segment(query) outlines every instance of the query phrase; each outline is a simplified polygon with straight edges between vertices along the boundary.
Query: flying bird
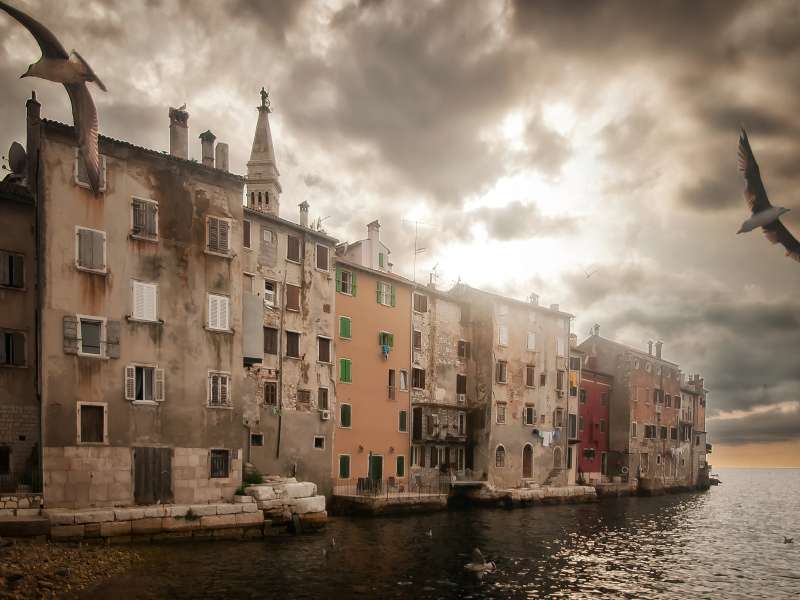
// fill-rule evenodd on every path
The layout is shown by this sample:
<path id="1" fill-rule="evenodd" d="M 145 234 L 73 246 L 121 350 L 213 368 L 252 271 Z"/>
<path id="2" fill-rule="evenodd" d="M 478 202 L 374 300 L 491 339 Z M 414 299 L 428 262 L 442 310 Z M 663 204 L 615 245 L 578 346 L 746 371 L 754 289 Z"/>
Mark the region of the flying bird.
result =
<path id="1" fill-rule="evenodd" d="M 478 548 L 474 548 L 472 551 L 472 562 L 465 565 L 465 569 L 472 571 L 479 580 L 483 577 L 484 573 L 494 573 L 496 570 L 496 566 L 494 562 L 486 563 L 482 554 Z"/>
<path id="2" fill-rule="evenodd" d="M 70 55 L 54 34 L 34 18 L 0 0 L 0 8 L 25 27 L 33 36 L 41 48 L 42 56 L 40 60 L 30 65 L 27 71 L 21 77 L 36 77 L 63 84 L 70 98 L 74 123 L 81 155 L 89 183 L 95 197 L 99 196 L 100 182 L 98 140 L 99 125 L 96 108 L 86 82 L 95 83 L 103 92 L 107 91 L 106 87 L 82 56 L 74 49 Z"/>
<path id="3" fill-rule="evenodd" d="M 433 537 L 433 533 L 432 530 L 429 530 L 425 535 L 432 538 Z"/>
<path id="4" fill-rule="evenodd" d="M 589 278 L 595 273 L 600 269 L 594 271 L 590 273 L 588 273 L 584 270 L 581 267 L 581 269 L 585 275 Z"/>
<path id="5" fill-rule="evenodd" d="M 800 243 L 780 221 L 779 217 L 790 209 L 783 207 L 773 207 L 769 201 L 760 176 L 760 171 L 750 147 L 745 129 L 742 125 L 738 149 L 738 170 L 744 174 L 746 186 L 742 193 L 753 215 L 743 223 L 737 234 L 751 231 L 760 226 L 768 240 L 773 244 L 782 244 L 787 250 L 786 255 L 800 263 Z"/>
<path id="6" fill-rule="evenodd" d="M 787 538 L 785 535 L 784 537 L 784 543 L 787 544 L 793 543 L 793 537 L 791 538 Z"/>

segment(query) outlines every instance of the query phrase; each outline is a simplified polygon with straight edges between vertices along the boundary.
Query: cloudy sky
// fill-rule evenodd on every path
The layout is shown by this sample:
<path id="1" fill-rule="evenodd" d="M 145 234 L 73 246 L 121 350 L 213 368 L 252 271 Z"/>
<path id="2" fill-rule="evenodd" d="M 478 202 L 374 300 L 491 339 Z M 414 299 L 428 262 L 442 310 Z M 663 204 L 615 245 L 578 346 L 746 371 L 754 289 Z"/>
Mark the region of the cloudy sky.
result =
<path id="1" fill-rule="evenodd" d="M 793 209 L 781 220 L 800 238 L 800 4 L 793 1 L 564 2 L 560 1 L 198 0 L 13 0 L 14 4 L 43 21 L 68 48 L 78 48 L 106 83 L 110 93 L 94 92 L 103 134 L 160 150 L 168 148 L 168 107 L 188 103 L 192 156 L 200 157 L 198 134 L 209 128 L 231 147 L 232 171 L 245 173 L 261 86 L 268 86 L 274 109 L 271 120 L 283 187 L 282 216 L 296 221 L 298 203 L 307 200 L 333 236 L 352 241 L 365 237 L 366 223 L 378 217 L 397 272 L 413 277 L 414 226 L 403 219 L 420 221 L 416 277 L 426 283 L 434 264 L 442 287 L 459 280 L 523 300 L 531 291 L 577 315 L 572 327 L 582 341 L 595 321 L 603 336 L 644 348 L 648 339 L 664 341 L 664 356 L 689 373 L 701 373 L 710 392 L 708 428 L 715 466 L 800 466 L 800 267 L 758 232 L 734 235 L 747 214 L 735 161 L 739 122 L 745 122 L 772 203 Z M 0 149 L 24 138 L 24 101 L 35 88 L 45 117 L 72 123 L 64 88 L 44 81 L 17 78 L 39 55 L 35 41 L 15 21 L 0 13 Z"/>

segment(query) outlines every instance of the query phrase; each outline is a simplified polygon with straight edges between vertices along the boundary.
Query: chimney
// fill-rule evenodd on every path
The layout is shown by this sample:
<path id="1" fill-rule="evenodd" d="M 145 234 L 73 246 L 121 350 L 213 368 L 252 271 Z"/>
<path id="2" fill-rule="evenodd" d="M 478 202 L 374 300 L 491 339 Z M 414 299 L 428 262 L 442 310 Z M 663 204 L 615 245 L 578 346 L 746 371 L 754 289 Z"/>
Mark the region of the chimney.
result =
<path id="1" fill-rule="evenodd" d="M 216 168 L 223 171 L 228 172 L 229 170 L 229 147 L 227 143 L 217 143 L 215 150 L 215 160 Z"/>
<path id="2" fill-rule="evenodd" d="M 538 306 L 539 297 L 540 296 L 532 292 L 529 297 L 528 299 L 530 304 L 535 305 L 533 306 Z"/>
<path id="3" fill-rule="evenodd" d="M 379 234 L 380 226 L 378 219 L 368 224 L 368 238 L 371 242 L 376 243 L 380 240 Z"/>
<path id="4" fill-rule="evenodd" d="M 29 125 L 34 124 L 37 122 L 40 117 L 40 113 L 41 105 L 37 100 L 35 91 L 32 91 L 31 98 L 26 101 L 27 116 Z M 32 120 L 37 120 L 37 121 L 32 122 Z"/>
<path id="5" fill-rule="evenodd" d="M 570 341 L 570 347 L 576 348 L 577 346 L 577 335 L 573 333 L 571 333 L 569 337 Z"/>
<path id="6" fill-rule="evenodd" d="M 651 357 L 653 353 L 653 343 L 652 341 L 648 341 L 648 353 Z"/>
<path id="7" fill-rule="evenodd" d="M 214 141 L 216 140 L 216 136 L 208 129 L 205 133 L 200 134 L 202 155 L 202 164 L 207 167 L 214 168 Z"/>
<path id="8" fill-rule="evenodd" d="M 554 311 L 559 311 L 559 304 L 555 303 L 554 303 L 550 305 L 550 309 Z"/>
<path id="9" fill-rule="evenodd" d="M 659 340 L 655 343 L 656 354 L 656 358 L 661 359 L 662 357 L 662 348 L 663 344 L 664 343 Z"/>
<path id="10" fill-rule="evenodd" d="M 177 108 L 170 107 L 169 111 L 170 127 L 170 155 L 187 160 L 188 158 L 188 123 L 189 113 L 182 108 Z"/>
<path id="11" fill-rule="evenodd" d="M 306 228 L 308 227 L 308 212 L 310 205 L 305 201 L 299 205 L 300 209 L 300 226 Z"/>

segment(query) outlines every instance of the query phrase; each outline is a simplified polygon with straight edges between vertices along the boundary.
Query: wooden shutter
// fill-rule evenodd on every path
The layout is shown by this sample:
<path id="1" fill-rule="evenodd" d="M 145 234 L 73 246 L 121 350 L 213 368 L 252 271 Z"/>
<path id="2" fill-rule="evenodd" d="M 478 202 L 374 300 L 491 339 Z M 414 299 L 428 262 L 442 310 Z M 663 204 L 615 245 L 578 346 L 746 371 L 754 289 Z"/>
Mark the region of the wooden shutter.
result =
<path id="1" fill-rule="evenodd" d="M 23 273 L 23 260 L 22 256 L 16 255 L 11 255 L 9 261 L 11 269 L 10 285 L 20 288 L 24 286 Z"/>
<path id="2" fill-rule="evenodd" d="M 0 328 L 0 365 L 7 364 L 6 359 L 5 351 L 6 341 L 6 333 Z"/>
<path id="3" fill-rule="evenodd" d="M 17 332 L 11 333 L 13 354 L 13 365 L 20 366 L 25 366 L 25 337 L 23 333 Z"/>
<path id="4" fill-rule="evenodd" d="M 407 432 L 407 411 L 399 411 L 399 432 Z"/>
<path id="5" fill-rule="evenodd" d="M 527 349 L 530 350 L 534 350 L 535 348 L 535 333 L 529 332 L 527 334 Z"/>
<path id="6" fill-rule="evenodd" d="M 229 380 L 228 376 L 224 375 L 219 375 L 220 385 L 220 402 L 223 404 L 228 404 L 229 398 Z"/>
<path id="7" fill-rule="evenodd" d="M 210 217 L 208 219 L 208 250 L 212 252 L 219 252 L 220 245 L 219 238 L 219 227 L 220 223 L 218 218 Z"/>
<path id="8" fill-rule="evenodd" d="M 391 286 L 391 306 L 394 307 L 395 307 L 395 286 Z"/>
<path id="9" fill-rule="evenodd" d="M 328 252 L 327 247 L 321 245 L 317 245 L 317 268 L 321 270 L 327 271 L 329 269 Z"/>
<path id="10" fill-rule="evenodd" d="M 0 252 L 0 285 L 11 285 L 11 256 L 6 253 Z"/>
<path id="11" fill-rule="evenodd" d="M 300 311 L 300 287 L 286 284 L 286 293 L 287 297 L 286 302 L 286 306 L 287 310 Z"/>
<path id="12" fill-rule="evenodd" d="M 142 284 L 144 288 L 144 317 L 146 320 L 153 321 L 157 320 L 157 286 L 154 284 Z"/>
<path id="13" fill-rule="evenodd" d="M 219 375 L 213 374 L 210 377 L 210 404 L 215 405 L 219 403 Z"/>
<path id="14" fill-rule="evenodd" d="M 154 400 L 158 402 L 163 402 L 165 398 L 165 378 L 164 369 L 154 369 Z"/>
<path id="15" fill-rule="evenodd" d="M 342 289 L 342 273 L 340 268 L 336 268 L 336 291 L 341 293 Z"/>
<path id="16" fill-rule="evenodd" d="M 104 442 L 104 425 L 105 409 L 101 406 L 94 406 L 82 405 L 80 409 L 81 415 L 81 442 L 88 443 L 100 443 Z"/>
<path id="17" fill-rule="evenodd" d="M 135 400 L 135 366 L 127 365 L 125 368 L 125 399 L 131 401 Z"/>
<path id="18" fill-rule="evenodd" d="M 156 216 L 156 212 L 157 208 L 155 203 L 151 202 L 145 202 L 144 205 L 145 212 L 144 217 L 145 217 L 144 224 L 144 232 L 151 237 L 157 237 Z"/>
<path id="19" fill-rule="evenodd" d="M 106 337 L 106 344 L 105 355 L 109 358 L 118 359 L 120 356 L 120 321 L 107 321 L 105 329 Z"/>
<path id="20" fill-rule="evenodd" d="M 466 394 L 467 383 L 467 379 L 466 375 L 457 375 L 457 387 L 456 394 Z"/>
<path id="21" fill-rule="evenodd" d="M 289 235 L 287 238 L 287 259 L 294 262 L 300 262 L 300 242 L 299 238 Z"/>
<path id="22" fill-rule="evenodd" d="M 562 357 L 564 356 L 564 349 L 565 343 L 564 339 L 558 337 L 557 342 L 557 356 Z"/>
<path id="23" fill-rule="evenodd" d="M 534 387 L 535 383 L 535 368 L 530 365 L 526 367 L 526 386 L 530 387 Z"/>
<path id="24" fill-rule="evenodd" d="M 220 329 L 225 330 L 230 330 L 229 321 L 229 298 L 225 297 L 220 297 L 219 302 L 219 317 Z"/>
<path id="25" fill-rule="evenodd" d="M 350 476 L 350 457 L 345 455 L 340 455 L 339 460 L 339 479 L 348 479 Z"/>
<path id="26" fill-rule="evenodd" d="M 351 292 L 352 296 L 356 296 L 356 289 L 357 275 L 354 271 L 351 274 Z"/>
<path id="27" fill-rule="evenodd" d="M 508 345 L 508 328 L 505 326 L 500 326 L 499 331 L 499 342 L 498 340 L 499 345 L 506 346 Z"/>
<path id="28" fill-rule="evenodd" d="M 134 319 L 144 319 L 144 286 L 141 282 L 135 281 L 133 283 L 133 306 L 132 315 Z"/>
<path id="29" fill-rule="evenodd" d="M 379 267 L 384 268 L 385 266 L 385 257 L 384 253 L 379 253 Z"/>
<path id="30" fill-rule="evenodd" d="M 229 242 L 229 233 L 230 225 L 227 221 L 219 220 L 219 252 L 223 254 L 228 254 Z"/>
<path id="31" fill-rule="evenodd" d="M 91 251 L 92 255 L 91 264 L 91 268 L 97 270 L 105 270 L 105 265 L 104 254 L 105 236 L 103 232 L 93 231 L 91 232 L 92 240 L 92 247 Z"/>
<path id="32" fill-rule="evenodd" d="M 251 248 L 251 223 L 245 220 L 243 223 L 243 244 L 245 248 Z"/>
<path id="33" fill-rule="evenodd" d="M 92 232 L 86 229 L 78 229 L 78 265 L 85 268 L 92 268 Z"/>
<path id="34" fill-rule="evenodd" d="M 378 303 L 382 303 L 382 293 L 383 285 L 381 281 L 377 281 L 377 301 Z"/>
<path id="35" fill-rule="evenodd" d="M 77 317 L 70 315 L 65 315 L 63 318 L 63 351 L 67 354 L 78 354 L 77 337 L 78 339 L 77 330 L 78 322 Z"/>

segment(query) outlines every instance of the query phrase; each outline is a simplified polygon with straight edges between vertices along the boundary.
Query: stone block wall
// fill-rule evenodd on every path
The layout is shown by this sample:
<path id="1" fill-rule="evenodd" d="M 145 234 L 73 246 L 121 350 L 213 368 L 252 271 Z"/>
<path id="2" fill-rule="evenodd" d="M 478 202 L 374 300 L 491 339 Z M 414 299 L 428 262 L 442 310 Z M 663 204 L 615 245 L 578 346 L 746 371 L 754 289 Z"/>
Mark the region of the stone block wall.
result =
<path id="1" fill-rule="evenodd" d="M 38 410 L 37 406 L 0 405 L 0 446 L 7 446 L 11 448 L 11 466 L 14 473 L 21 473 L 24 469 L 25 463 L 30 455 L 34 445 L 38 443 L 40 426 Z"/>
<path id="2" fill-rule="evenodd" d="M 40 493 L 24 493 L 20 494 L 0 494 L 0 516 L 34 516 L 38 515 L 43 504 L 43 495 Z"/>

